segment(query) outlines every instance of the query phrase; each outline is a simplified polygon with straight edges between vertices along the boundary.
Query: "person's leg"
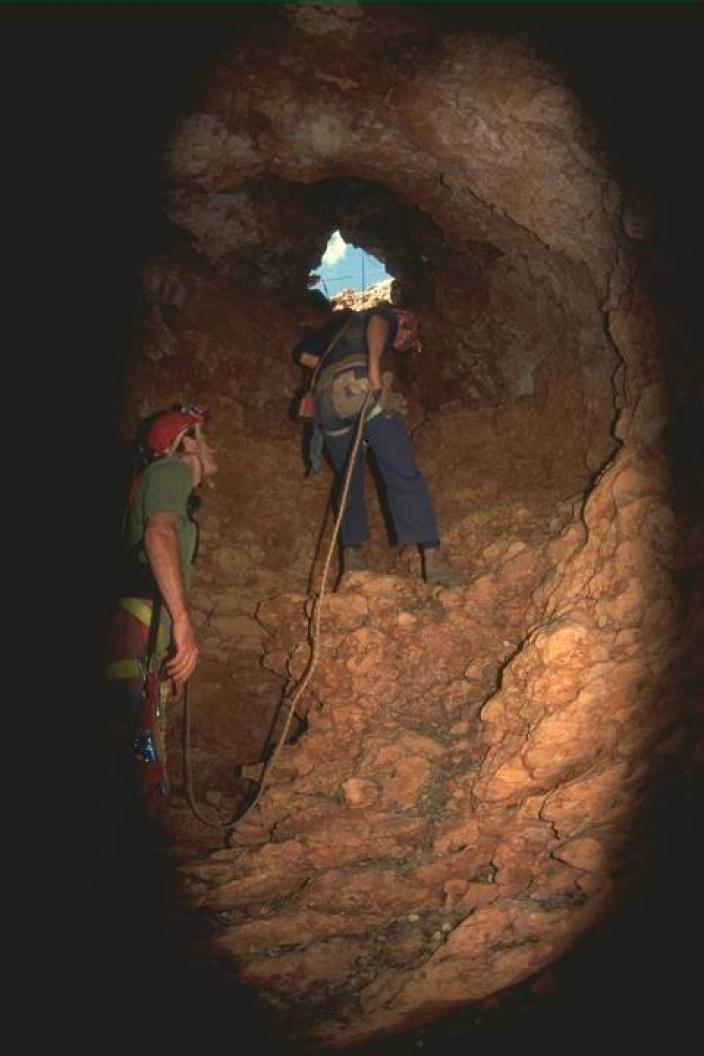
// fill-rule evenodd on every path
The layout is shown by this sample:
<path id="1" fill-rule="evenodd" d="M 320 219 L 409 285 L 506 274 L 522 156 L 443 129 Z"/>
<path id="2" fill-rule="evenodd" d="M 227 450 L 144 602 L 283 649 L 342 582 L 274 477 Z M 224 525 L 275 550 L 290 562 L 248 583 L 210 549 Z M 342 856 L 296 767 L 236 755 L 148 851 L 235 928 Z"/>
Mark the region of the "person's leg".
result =
<path id="1" fill-rule="evenodd" d="M 361 545 L 367 541 L 369 533 L 363 482 L 365 456 L 364 447 L 360 445 L 352 475 L 346 507 L 341 526 L 341 542 L 343 546 L 353 547 Z M 340 501 L 349 457 L 355 433 L 351 430 L 342 436 L 333 436 L 325 435 L 325 445 L 335 471 L 337 483 L 336 492 L 336 503 Z"/>
<path id="2" fill-rule="evenodd" d="M 438 528 L 429 493 L 422 473 L 417 465 L 409 435 L 402 419 L 394 415 L 380 415 L 367 424 L 366 434 L 382 477 L 397 540 L 399 545 L 414 544 L 437 546 L 439 542 Z"/>
<path id="3" fill-rule="evenodd" d="M 422 474 L 417 466 L 409 435 L 400 417 L 388 415 L 373 420 L 368 427 L 368 437 L 384 482 L 386 494 L 399 545 L 414 543 L 419 544 L 421 550 L 423 578 L 430 584 L 455 587 L 465 582 L 464 574 L 453 567 L 440 548 L 437 524 L 429 493 Z"/>
<path id="4" fill-rule="evenodd" d="M 165 763 L 164 744 L 157 745 L 155 739 L 158 733 L 156 715 L 164 712 L 164 707 L 153 706 L 155 717 L 150 729 L 145 729 L 145 663 L 152 606 L 150 598 L 124 597 L 119 600 L 104 643 L 103 666 L 105 693 L 105 725 L 112 747 L 115 775 L 121 775 L 119 795 L 128 813 L 137 805 L 141 815 L 148 806 L 155 783 L 154 774 L 157 769 L 163 774 Z M 165 626 L 158 636 L 157 648 L 161 648 L 169 634 Z M 162 791 L 165 797 L 165 780 Z"/>
<path id="5" fill-rule="evenodd" d="M 133 835 L 142 818 L 141 802 L 135 778 L 135 762 L 133 745 L 142 693 L 143 679 L 106 679 L 101 686 L 103 709 L 98 750 L 100 759 L 96 784 L 92 792 L 95 870 L 89 882 L 99 885 L 112 875 L 116 877 L 127 871 L 126 860 L 131 855 Z"/>

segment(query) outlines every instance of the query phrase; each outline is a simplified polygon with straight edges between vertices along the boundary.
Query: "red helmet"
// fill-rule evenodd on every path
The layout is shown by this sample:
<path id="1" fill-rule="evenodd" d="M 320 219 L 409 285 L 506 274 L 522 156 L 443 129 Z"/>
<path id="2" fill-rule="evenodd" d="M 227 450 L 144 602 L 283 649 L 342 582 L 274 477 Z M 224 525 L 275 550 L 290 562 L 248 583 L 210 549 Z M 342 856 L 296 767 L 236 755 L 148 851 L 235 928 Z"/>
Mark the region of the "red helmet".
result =
<path id="1" fill-rule="evenodd" d="M 206 411 L 190 404 L 179 409 L 165 412 L 157 416 L 149 427 L 145 438 L 147 446 L 152 454 L 157 456 L 166 454 L 187 430 L 204 423 L 206 419 Z"/>

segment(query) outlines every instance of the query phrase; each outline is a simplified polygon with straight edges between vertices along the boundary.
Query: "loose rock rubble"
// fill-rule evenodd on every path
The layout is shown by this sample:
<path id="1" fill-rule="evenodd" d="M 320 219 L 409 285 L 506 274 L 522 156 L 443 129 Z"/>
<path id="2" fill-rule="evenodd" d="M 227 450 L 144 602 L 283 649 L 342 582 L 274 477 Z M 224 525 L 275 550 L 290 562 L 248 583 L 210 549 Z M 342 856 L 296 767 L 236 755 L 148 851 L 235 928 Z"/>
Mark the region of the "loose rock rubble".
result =
<path id="1" fill-rule="evenodd" d="M 351 572 L 325 604 L 320 659 L 307 700 L 307 733 L 282 751 L 258 804 L 233 835 L 234 845 L 185 870 L 183 894 L 189 904 L 230 919 L 208 948 L 234 957 L 241 979 L 257 985 L 295 1021 L 314 1022 L 313 1037 L 331 1043 L 358 1041 L 378 1031 L 410 1027 L 535 975 L 604 915 L 615 898 L 614 875 L 632 860 L 637 812 L 661 751 L 687 718 L 665 681 L 683 639 L 669 577 L 676 526 L 663 503 L 662 465 L 621 453 L 576 518 L 564 521 L 563 531 L 516 564 L 527 548 L 495 543 L 479 574 L 460 590 L 433 589 L 412 578 Z M 300 679 L 307 663 L 305 596 L 287 594 L 260 605 L 256 617 L 267 633 L 263 665 L 285 678 Z M 630 554 L 628 565 L 604 562 L 604 554 Z"/>

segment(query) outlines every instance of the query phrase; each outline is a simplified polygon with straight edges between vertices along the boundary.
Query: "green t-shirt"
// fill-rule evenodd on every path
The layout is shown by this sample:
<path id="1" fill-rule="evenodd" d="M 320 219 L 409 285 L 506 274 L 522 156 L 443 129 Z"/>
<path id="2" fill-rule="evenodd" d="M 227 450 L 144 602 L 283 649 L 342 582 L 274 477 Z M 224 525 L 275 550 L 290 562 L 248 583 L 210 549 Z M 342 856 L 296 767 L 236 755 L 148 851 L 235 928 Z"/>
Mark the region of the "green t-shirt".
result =
<path id="1" fill-rule="evenodd" d="M 176 531 L 179 545 L 182 575 L 186 589 L 190 583 L 197 541 L 197 524 L 188 516 L 187 507 L 188 500 L 193 488 L 192 472 L 178 456 L 166 456 L 150 464 L 145 470 L 137 487 L 133 507 L 128 516 L 126 528 L 126 544 L 129 549 L 141 562 L 146 563 L 147 559 L 143 545 L 144 535 L 148 518 L 155 513 L 169 512 L 177 514 Z"/>

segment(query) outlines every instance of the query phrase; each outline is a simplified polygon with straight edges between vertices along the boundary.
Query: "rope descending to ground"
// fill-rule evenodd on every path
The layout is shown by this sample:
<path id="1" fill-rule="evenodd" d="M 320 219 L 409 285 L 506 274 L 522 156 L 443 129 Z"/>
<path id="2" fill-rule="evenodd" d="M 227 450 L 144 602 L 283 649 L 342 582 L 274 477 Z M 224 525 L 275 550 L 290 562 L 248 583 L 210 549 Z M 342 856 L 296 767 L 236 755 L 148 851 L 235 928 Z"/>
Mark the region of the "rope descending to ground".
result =
<path id="1" fill-rule="evenodd" d="M 190 761 L 190 709 L 187 683 L 184 690 L 183 749 L 184 788 L 187 801 L 195 817 L 207 827 L 220 830 L 229 830 L 229 836 L 238 828 L 257 804 L 265 785 L 265 778 L 270 775 L 276 760 L 285 742 L 297 704 L 309 684 L 318 661 L 322 611 L 330 565 L 338 538 L 351 484 L 352 474 L 362 441 L 367 407 L 372 397 L 372 390 L 368 389 L 359 416 L 354 440 L 345 474 L 339 508 L 322 571 L 320 588 L 308 624 L 312 624 L 311 651 L 307 666 L 290 699 L 286 720 L 274 750 L 268 760 L 261 775 L 256 795 L 241 815 L 227 820 L 214 822 L 206 818 L 200 811 L 194 797 Z"/>

